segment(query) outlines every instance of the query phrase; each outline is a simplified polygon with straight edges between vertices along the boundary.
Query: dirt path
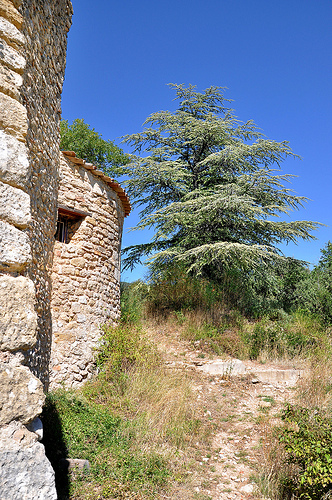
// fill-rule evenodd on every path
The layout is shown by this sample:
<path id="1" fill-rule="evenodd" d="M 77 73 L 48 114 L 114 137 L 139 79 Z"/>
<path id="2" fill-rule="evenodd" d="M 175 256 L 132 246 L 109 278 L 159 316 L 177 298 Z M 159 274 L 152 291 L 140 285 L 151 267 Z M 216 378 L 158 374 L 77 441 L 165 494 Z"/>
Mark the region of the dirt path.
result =
<path id="1" fill-rule="evenodd" d="M 290 366 L 267 363 L 263 365 L 250 361 L 245 361 L 246 373 L 236 377 L 225 377 L 221 375 L 203 373 L 202 368 L 214 361 L 216 357 L 206 355 L 199 349 L 195 350 L 191 343 L 180 339 L 178 332 L 161 326 L 150 331 L 150 335 L 163 353 L 168 367 L 172 369 L 186 370 L 192 380 L 201 419 L 205 419 L 212 429 L 212 440 L 207 441 L 205 447 L 198 443 L 195 453 L 195 465 L 190 472 L 192 476 L 193 499 L 202 500 L 245 500 L 266 498 L 258 493 L 252 477 L 257 474 L 257 464 L 264 464 L 266 435 L 269 424 L 278 422 L 280 411 L 286 401 L 290 402 L 294 400 L 297 390 L 284 381 L 280 381 L 280 373 Z M 180 492 L 168 498 L 176 499 L 185 498 Z M 263 370 L 265 374 L 260 382 L 256 374 Z"/>

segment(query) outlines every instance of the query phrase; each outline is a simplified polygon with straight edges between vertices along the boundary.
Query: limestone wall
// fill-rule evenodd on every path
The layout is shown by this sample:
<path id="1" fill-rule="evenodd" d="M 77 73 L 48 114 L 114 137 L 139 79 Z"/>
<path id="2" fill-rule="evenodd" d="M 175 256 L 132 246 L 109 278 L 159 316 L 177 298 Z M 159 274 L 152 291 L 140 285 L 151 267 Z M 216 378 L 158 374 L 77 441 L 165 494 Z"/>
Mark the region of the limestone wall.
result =
<path id="1" fill-rule="evenodd" d="M 105 176 L 98 176 L 90 165 L 86 166 L 75 163 L 68 158 L 63 157 L 61 164 L 61 176 L 58 201 L 60 205 L 90 214 L 77 219 L 69 219 L 68 238 L 67 242 L 55 241 L 54 264 L 52 278 L 53 297 L 52 302 L 53 332 L 51 367 L 51 381 L 53 388 L 63 381 L 68 386 L 74 386 L 90 377 L 93 369 L 93 350 L 100 337 L 100 325 L 109 322 L 114 323 L 119 319 L 120 309 L 120 250 L 123 221 L 125 213 L 123 202 L 115 191 L 105 180 Z"/>
<path id="2" fill-rule="evenodd" d="M 52 469 L 44 454 L 44 448 L 37 440 L 37 436 L 28 430 L 27 425 L 41 412 L 44 399 L 42 383 L 35 375 L 47 386 L 47 348 L 50 344 L 51 320 L 49 304 L 50 290 L 49 270 L 51 265 L 56 206 L 59 160 L 59 136 L 60 102 L 65 63 L 66 39 L 72 13 L 70 0 L 0 0 L 0 449 L 0 485 L 1 497 L 7 500 L 56 499 Z"/>

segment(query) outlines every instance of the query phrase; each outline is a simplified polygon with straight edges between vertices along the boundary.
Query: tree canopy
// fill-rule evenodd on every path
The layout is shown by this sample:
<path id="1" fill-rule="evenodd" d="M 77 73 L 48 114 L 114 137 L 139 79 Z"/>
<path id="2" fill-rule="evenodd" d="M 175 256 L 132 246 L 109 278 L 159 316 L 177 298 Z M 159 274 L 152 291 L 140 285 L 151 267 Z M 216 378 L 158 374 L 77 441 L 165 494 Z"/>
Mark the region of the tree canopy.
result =
<path id="1" fill-rule="evenodd" d="M 183 262 L 187 269 L 199 274 L 212 268 L 216 270 L 235 265 L 248 268 L 263 262 L 274 261 L 282 256 L 278 246 L 282 242 L 296 242 L 298 238 L 309 240 L 318 224 L 310 221 L 285 221 L 284 216 L 303 205 L 307 198 L 297 195 L 284 185 L 292 176 L 278 171 L 283 160 L 294 155 L 287 141 L 278 142 L 264 138 L 262 134 L 253 121 L 240 122 L 229 107 L 229 100 L 224 98 L 224 88 L 214 86 L 197 93 L 196 87 L 171 84 L 179 101 L 178 109 L 174 112 L 164 111 L 153 113 L 144 123 L 147 127 L 140 133 L 125 136 L 124 141 L 133 147 L 133 154 L 126 168 L 129 179 L 126 183 L 130 195 L 135 204 L 142 207 L 140 223 L 133 229 L 154 228 L 155 233 L 151 242 L 126 248 L 125 267 L 132 267 L 145 256 L 153 254 L 152 262 L 158 266 L 167 265 L 171 262 Z"/>
<path id="2" fill-rule="evenodd" d="M 83 159 L 93 164 L 101 169 L 110 176 L 117 176 L 123 174 L 123 165 L 129 162 L 128 155 L 123 154 L 123 151 L 110 140 L 105 141 L 99 133 L 98 133 L 81 119 L 75 119 L 70 126 L 67 120 L 62 120 L 60 126 L 60 132 L 61 136 L 60 149 L 64 151 L 73 150 L 78 157 Z"/>

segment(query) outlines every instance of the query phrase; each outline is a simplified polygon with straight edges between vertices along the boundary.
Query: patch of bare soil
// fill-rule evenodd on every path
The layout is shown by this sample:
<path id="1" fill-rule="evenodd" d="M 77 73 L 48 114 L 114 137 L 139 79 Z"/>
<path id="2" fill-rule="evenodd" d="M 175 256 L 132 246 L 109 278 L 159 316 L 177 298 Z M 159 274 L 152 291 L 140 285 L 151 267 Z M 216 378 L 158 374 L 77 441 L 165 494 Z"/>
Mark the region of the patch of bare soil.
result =
<path id="1" fill-rule="evenodd" d="M 203 373 L 200 368 L 203 364 L 212 362 L 214 357 L 197 349 L 188 341 L 182 340 L 177 330 L 168 326 L 159 325 L 147 330 L 149 335 L 162 353 L 169 369 L 185 370 L 191 379 L 197 403 L 198 417 L 207 424 L 211 432 L 205 443 L 194 443 L 191 455 L 194 459 L 189 470 L 191 492 L 178 487 L 167 498 L 176 499 L 219 500 L 251 500 L 263 499 L 252 479 L 265 460 L 263 444 L 266 440 L 267 430 L 271 425 L 280 422 L 280 411 L 286 402 L 293 402 L 297 393 L 295 387 L 289 386 L 285 381 L 259 382 L 254 374 L 261 369 L 272 373 L 286 366 L 268 362 L 263 365 L 250 361 L 243 361 L 249 371 L 243 376 L 228 377 Z"/>

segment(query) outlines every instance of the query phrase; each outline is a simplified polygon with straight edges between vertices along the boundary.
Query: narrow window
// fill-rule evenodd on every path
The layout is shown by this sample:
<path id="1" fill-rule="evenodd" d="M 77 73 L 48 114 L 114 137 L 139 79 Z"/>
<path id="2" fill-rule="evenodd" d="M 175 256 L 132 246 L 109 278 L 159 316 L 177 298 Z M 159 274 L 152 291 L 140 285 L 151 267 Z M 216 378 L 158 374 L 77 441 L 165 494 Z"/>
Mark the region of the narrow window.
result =
<path id="1" fill-rule="evenodd" d="M 65 218 L 60 215 L 58 215 L 57 226 L 56 234 L 55 235 L 55 239 L 60 242 L 67 243 L 68 229 L 68 219 Z"/>
<path id="2" fill-rule="evenodd" d="M 90 214 L 86 212 L 79 210 L 59 205 L 58 209 L 57 230 L 56 228 L 55 239 L 58 241 L 64 243 L 69 243 L 71 239 L 79 228 L 84 218 Z"/>

